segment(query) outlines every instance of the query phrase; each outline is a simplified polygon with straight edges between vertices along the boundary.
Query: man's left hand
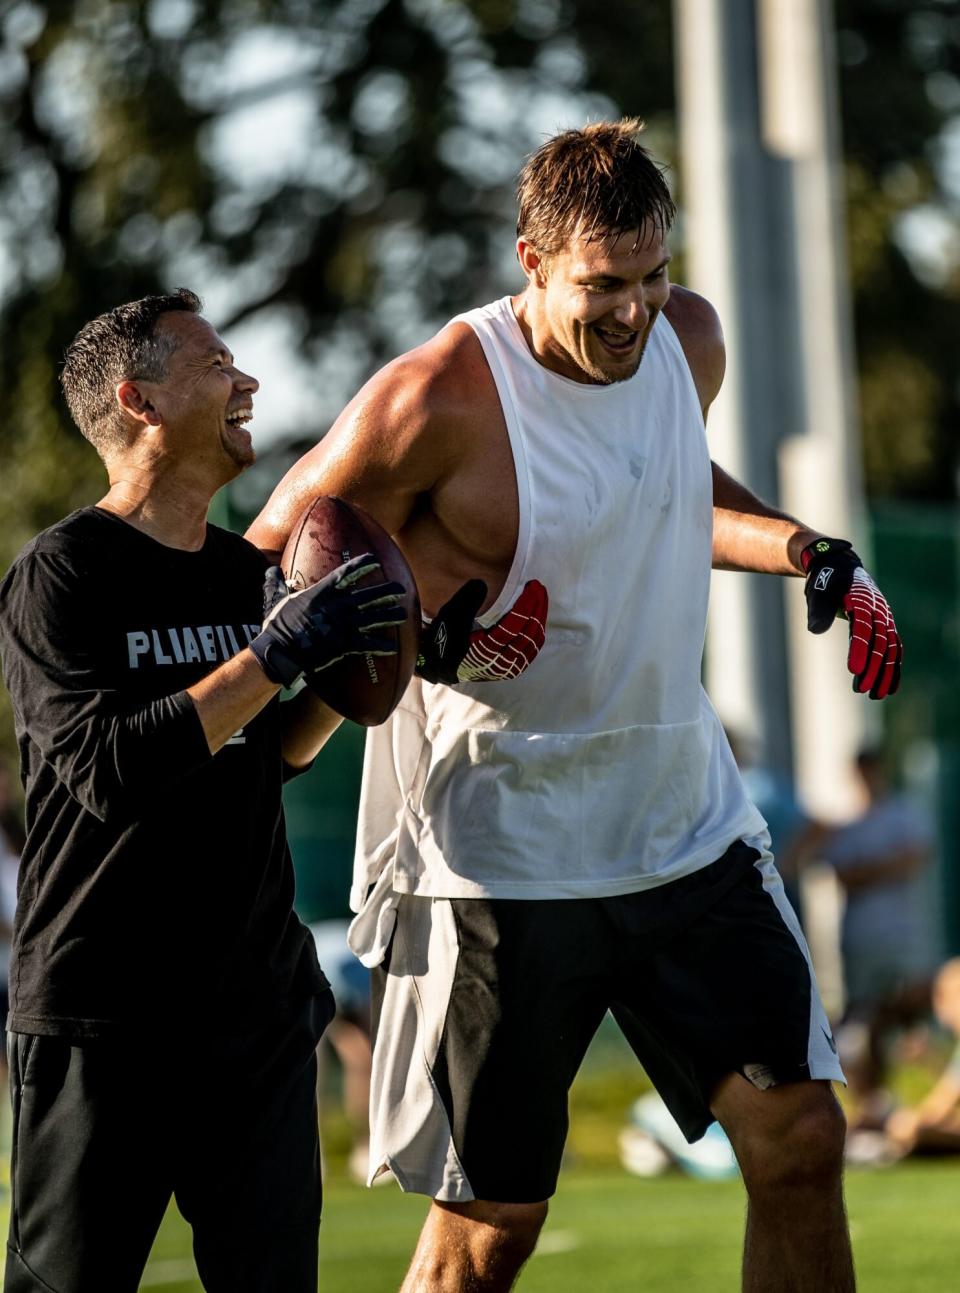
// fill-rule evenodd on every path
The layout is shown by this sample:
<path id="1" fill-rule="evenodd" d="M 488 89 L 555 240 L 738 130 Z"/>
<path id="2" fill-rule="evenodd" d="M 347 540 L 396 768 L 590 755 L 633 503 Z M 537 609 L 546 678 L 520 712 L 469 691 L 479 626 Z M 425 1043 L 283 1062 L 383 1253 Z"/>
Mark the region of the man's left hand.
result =
<path id="1" fill-rule="evenodd" d="M 854 675 L 853 690 L 879 700 L 897 691 L 901 674 L 902 646 L 890 607 L 858 556 L 847 541 L 821 537 L 803 549 L 800 557 L 806 576 L 804 591 L 807 603 L 809 631 L 816 634 L 824 633 L 839 615 L 849 620 L 848 670 Z"/>
<path id="2" fill-rule="evenodd" d="M 455 685 L 462 682 L 495 681 L 515 678 L 525 671 L 536 657 L 544 643 L 548 604 L 547 590 L 538 580 L 529 581 L 509 610 L 492 626 L 486 629 L 475 623 L 475 616 L 486 596 L 487 586 L 482 580 L 470 580 L 440 610 L 430 624 L 422 627 L 416 673 L 429 682 Z"/>

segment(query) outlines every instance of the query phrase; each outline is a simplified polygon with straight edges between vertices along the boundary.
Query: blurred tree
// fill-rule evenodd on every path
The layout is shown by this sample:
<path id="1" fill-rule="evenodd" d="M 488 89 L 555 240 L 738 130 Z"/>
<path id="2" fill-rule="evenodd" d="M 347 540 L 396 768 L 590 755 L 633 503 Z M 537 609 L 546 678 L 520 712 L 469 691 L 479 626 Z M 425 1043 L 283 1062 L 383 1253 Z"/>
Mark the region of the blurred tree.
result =
<path id="1" fill-rule="evenodd" d="M 841 109 L 847 176 L 848 229 L 860 374 L 861 421 L 868 492 L 878 497 L 956 497 L 960 403 L 957 375 L 960 326 L 960 5 L 951 0 L 835 0 Z"/>
<path id="2" fill-rule="evenodd" d="M 0 565 L 32 533 L 99 489 L 100 469 L 71 428 L 53 381 L 64 347 L 83 321 L 122 299 L 187 282 L 211 298 L 211 311 L 224 330 L 256 314 L 282 312 L 300 353 L 312 363 L 323 409 L 331 417 L 365 371 L 504 279 L 513 254 L 503 226 L 512 220 L 511 182 L 519 158 L 560 123 L 615 110 L 609 90 L 649 112 L 667 112 L 671 101 L 668 3 L 641 6 L 621 24 L 591 25 L 590 7 L 557 0 L 326 0 L 156 0 L 152 3 L 16 0 L 4 10 L 0 72 L 0 382 L 4 405 L 0 436 Z M 639 52 L 626 64 L 616 56 L 627 40 Z M 581 25 L 586 37 L 582 51 L 573 33 Z"/>
<path id="3" fill-rule="evenodd" d="M 519 159 L 560 126 L 624 111 L 646 117 L 655 154 L 671 159 L 673 86 L 670 0 L 604 7 L 576 0 L 6 0 L 0 26 L 0 570 L 30 534 L 98 494 L 103 474 L 68 420 L 54 381 L 63 349 L 82 322 L 119 301 L 186 282 L 207 297 L 209 313 L 225 331 L 257 318 L 282 327 L 287 346 L 303 363 L 302 420 L 322 429 L 368 372 L 391 353 L 417 342 L 453 312 L 515 286 L 512 183 Z M 952 496 L 958 420 L 955 343 L 960 261 L 955 218 L 960 195 L 960 21 L 955 0 L 836 0 L 868 481 L 876 492 Z"/>
<path id="4" fill-rule="evenodd" d="M 644 38 L 644 52 L 619 72 L 623 87 L 647 65 L 644 111 L 670 109 L 669 4 L 640 6 L 648 15 L 596 32 L 591 57 L 582 55 L 571 31 L 582 7 L 556 0 L 244 0 L 7 0 L 0 25 L 0 571 L 30 535 L 101 492 L 103 471 L 70 422 L 55 381 L 64 349 L 82 322 L 124 299 L 186 283 L 206 295 L 210 314 L 225 331 L 257 313 L 284 320 L 294 348 L 310 365 L 302 399 L 314 427 L 325 427 L 365 373 L 396 349 L 424 337 L 439 320 L 511 281 L 511 182 L 518 159 L 560 124 L 615 111 L 612 100 L 586 88 L 623 40 Z M 5 693 L 0 692 L 0 731 L 9 742 Z"/>

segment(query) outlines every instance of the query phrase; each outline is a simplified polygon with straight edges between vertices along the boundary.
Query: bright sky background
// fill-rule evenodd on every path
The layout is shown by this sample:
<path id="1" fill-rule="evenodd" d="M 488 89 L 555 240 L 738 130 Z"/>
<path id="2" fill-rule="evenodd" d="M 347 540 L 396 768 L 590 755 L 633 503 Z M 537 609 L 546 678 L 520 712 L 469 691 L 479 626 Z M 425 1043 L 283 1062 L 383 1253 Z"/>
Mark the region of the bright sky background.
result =
<path id="1" fill-rule="evenodd" d="M 219 63 L 203 57 L 188 78 L 195 102 L 215 108 L 230 100 L 238 106 L 215 120 L 205 142 L 209 157 L 225 178 L 225 194 L 216 211 L 224 224 L 243 217 L 243 191 L 272 190 L 289 177 L 311 176 L 318 189 L 338 195 L 363 182 L 354 161 L 332 136 L 319 137 L 314 106 L 299 80 L 335 60 L 350 31 L 318 32 L 313 41 L 276 28 L 262 26 L 242 29 L 223 46 Z M 501 129 L 505 139 L 527 136 L 531 148 L 557 129 L 612 112 L 612 103 L 581 91 L 583 65 L 574 41 L 555 37 L 546 44 L 535 76 L 520 78 L 494 71 L 479 61 L 465 65 L 461 95 L 464 125 L 444 142 L 452 161 L 463 170 L 479 169 L 509 188 L 520 158 L 488 141 Z M 325 340 L 317 359 L 308 363 L 297 355 L 298 335 L 294 320 L 278 308 L 231 329 L 227 339 L 241 366 L 261 380 L 254 431 L 261 446 L 282 433 L 321 434 L 362 379 L 365 362 L 346 324 Z M 260 262 L 226 273 L 192 248 L 185 216 L 182 238 L 167 236 L 168 283 L 192 285 L 205 299 L 205 312 L 215 325 L 256 293 L 271 269 Z M 896 236 L 921 279 L 935 285 L 960 267 L 960 229 L 950 209 L 920 201 L 897 221 Z M 424 251 L 415 229 L 398 225 L 379 251 L 388 286 L 377 305 L 392 321 L 399 350 L 419 343 L 443 320 L 423 320 L 412 313 L 406 288 Z M 81 46 L 63 48 L 42 106 L 82 148 L 84 118 L 91 106 Z M 960 81 L 941 72 L 927 78 L 930 97 L 954 114 L 934 148 L 934 158 L 954 210 L 960 208 Z M 386 69 L 370 78 L 356 104 L 355 123 L 372 138 L 402 121 L 406 110 L 404 79 Z M 19 3 L 2 19 L 6 48 L 0 56 L 0 76 L 17 74 L 18 46 L 34 38 L 41 11 L 29 3 Z M 194 0 L 152 0 L 148 18 L 157 37 L 177 36 L 190 28 Z M 469 39 L 470 16 L 443 0 L 407 0 L 460 40 Z M 501 291 L 520 285 L 509 228 L 505 226 Z M 43 204 L 42 181 L 25 178 L 20 201 L 28 208 Z M 28 255 L 55 272 L 55 248 L 38 237 Z M 0 224 L 0 296 L 14 271 Z M 147 214 L 129 236 L 140 245 L 161 234 Z M 525 0 L 531 21 L 554 0 Z M 378 0 L 356 0 L 357 11 L 378 4 Z M 452 239 L 448 255 L 458 254 Z"/>

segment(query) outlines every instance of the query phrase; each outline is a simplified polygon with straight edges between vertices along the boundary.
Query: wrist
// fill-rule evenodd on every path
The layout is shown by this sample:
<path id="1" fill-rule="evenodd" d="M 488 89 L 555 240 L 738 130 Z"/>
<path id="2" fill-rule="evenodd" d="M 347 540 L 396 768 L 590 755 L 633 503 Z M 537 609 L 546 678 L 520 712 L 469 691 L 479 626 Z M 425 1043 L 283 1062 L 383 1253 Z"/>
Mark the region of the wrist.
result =
<path id="1" fill-rule="evenodd" d="M 808 573 L 814 562 L 823 562 L 831 559 L 837 554 L 847 554 L 855 566 L 861 563 L 850 542 L 846 540 L 819 535 L 804 546 L 800 554 L 801 569 L 804 574 Z"/>
<path id="2" fill-rule="evenodd" d="M 803 529 L 795 533 L 788 542 L 788 558 L 796 571 L 803 576 L 807 573 L 814 554 L 814 548 L 817 543 L 822 542 L 832 543 L 836 541 L 827 538 L 820 532 L 807 529 Z"/>
<path id="3" fill-rule="evenodd" d="M 277 685 L 289 688 L 303 675 L 303 669 L 284 650 L 271 634 L 262 632 L 250 644 L 251 651 L 269 681 Z"/>

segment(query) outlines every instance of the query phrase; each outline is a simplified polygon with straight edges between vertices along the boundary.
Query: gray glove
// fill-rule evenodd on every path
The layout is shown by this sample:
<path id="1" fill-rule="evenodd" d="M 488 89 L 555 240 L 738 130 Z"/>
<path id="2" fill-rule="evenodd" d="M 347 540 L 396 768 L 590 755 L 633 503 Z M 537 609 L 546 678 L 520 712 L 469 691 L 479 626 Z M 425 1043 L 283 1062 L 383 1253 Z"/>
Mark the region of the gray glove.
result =
<path id="1" fill-rule="evenodd" d="M 315 584 L 296 592 L 289 591 L 279 566 L 267 569 L 264 585 L 264 621 L 261 632 L 249 645 L 269 680 L 289 687 L 303 674 L 322 670 L 348 654 L 394 655 L 398 647 L 389 638 L 374 636 L 374 630 L 404 622 L 407 612 L 399 603 L 406 590 L 397 582 L 386 582 L 358 589 L 354 584 L 380 566 L 369 552 L 350 559 Z"/>

